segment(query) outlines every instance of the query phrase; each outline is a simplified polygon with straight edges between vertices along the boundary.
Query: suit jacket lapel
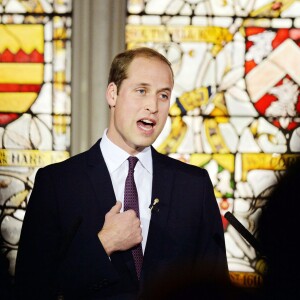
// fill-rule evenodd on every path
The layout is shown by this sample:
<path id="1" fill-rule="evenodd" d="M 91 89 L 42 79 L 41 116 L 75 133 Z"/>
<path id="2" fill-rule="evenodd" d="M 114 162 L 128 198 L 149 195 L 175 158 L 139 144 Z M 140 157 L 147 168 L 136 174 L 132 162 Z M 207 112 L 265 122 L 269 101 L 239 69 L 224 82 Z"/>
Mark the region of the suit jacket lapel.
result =
<path id="1" fill-rule="evenodd" d="M 92 204 L 94 209 L 98 209 L 102 212 L 108 212 L 114 204 L 115 204 L 116 200 L 111 179 L 100 148 L 100 139 L 87 153 L 87 174 L 90 181 L 95 192 L 96 196 L 94 199 L 96 201 Z"/>
<path id="2" fill-rule="evenodd" d="M 114 206 L 116 202 L 116 198 L 114 192 L 112 182 L 105 162 L 102 153 L 100 149 L 100 139 L 87 153 L 87 174 L 90 181 L 95 192 L 96 196 L 94 199 L 90 199 L 89 201 L 93 201 L 91 204 L 93 209 L 99 211 L 99 218 L 103 217 L 103 224 L 105 214 Z M 128 268 L 132 275 L 137 278 L 135 271 L 134 261 L 132 256 L 131 251 L 123 251 L 111 254 L 111 259 L 116 268 L 120 270 L 121 269 Z"/>
<path id="3" fill-rule="evenodd" d="M 155 198 L 159 198 L 159 202 L 157 205 L 157 210 L 152 210 L 150 225 L 148 235 L 145 252 L 143 264 L 143 269 L 145 270 L 154 263 L 161 258 L 161 248 L 164 242 L 163 230 L 160 229 L 164 228 L 167 222 L 169 213 L 171 198 L 172 185 L 174 177 L 174 171 L 169 168 L 164 155 L 160 154 L 152 148 L 153 168 L 153 175 L 152 198 L 152 202 Z"/>

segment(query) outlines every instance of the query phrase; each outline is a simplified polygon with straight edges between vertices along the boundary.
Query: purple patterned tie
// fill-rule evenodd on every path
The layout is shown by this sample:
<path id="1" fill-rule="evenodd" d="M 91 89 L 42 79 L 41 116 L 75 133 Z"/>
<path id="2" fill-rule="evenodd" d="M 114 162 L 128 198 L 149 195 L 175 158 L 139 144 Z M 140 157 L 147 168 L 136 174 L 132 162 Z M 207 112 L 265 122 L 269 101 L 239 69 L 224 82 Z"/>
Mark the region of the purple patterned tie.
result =
<path id="1" fill-rule="evenodd" d="M 124 203 L 124 211 L 128 210 L 129 209 L 133 209 L 136 213 L 137 217 L 140 218 L 139 211 L 138 195 L 134 179 L 134 169 L 136 164 L 138 160 L 139 159 L 133 156 L 128 157 L 129 165 L 129 169 L 127 177 L 125 182 Z M 140 244 L 132 248 L 132 252 L 135 264 L 138 279 L 140 279 L 140 275 L 143 261 L 143 255 L 142 248 L 141 244 Z"/>

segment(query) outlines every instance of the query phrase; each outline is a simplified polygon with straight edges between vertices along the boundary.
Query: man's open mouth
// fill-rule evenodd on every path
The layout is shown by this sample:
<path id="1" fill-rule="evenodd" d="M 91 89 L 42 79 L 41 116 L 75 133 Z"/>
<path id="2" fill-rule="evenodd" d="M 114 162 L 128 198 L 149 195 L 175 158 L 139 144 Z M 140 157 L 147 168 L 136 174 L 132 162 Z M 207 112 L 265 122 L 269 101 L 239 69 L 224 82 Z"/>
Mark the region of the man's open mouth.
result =
<path id="1" fill-rule="evenodd" d="M 152 120 L 146 119 L 142 119 L 137 122 L 138 126 L 139 127 L 144 130 L 149 131 L 147 130 L 152 130 L 153 128 L 156 124 L 156 122 Z"/>

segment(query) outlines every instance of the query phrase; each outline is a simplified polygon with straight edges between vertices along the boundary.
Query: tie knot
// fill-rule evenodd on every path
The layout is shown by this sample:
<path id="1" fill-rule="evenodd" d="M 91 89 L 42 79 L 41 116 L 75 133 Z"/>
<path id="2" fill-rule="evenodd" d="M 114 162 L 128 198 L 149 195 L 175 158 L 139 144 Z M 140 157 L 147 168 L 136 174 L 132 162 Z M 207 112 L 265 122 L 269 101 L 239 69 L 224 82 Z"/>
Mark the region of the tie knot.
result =
<path id="1" fill-rule="evenodd" d="M 138 158 L 134 156 L 130 156 L 128 159 L 129 163 L 129 171 L 132 171 L 133 172 L 135 167 L 138 160 Z"/>

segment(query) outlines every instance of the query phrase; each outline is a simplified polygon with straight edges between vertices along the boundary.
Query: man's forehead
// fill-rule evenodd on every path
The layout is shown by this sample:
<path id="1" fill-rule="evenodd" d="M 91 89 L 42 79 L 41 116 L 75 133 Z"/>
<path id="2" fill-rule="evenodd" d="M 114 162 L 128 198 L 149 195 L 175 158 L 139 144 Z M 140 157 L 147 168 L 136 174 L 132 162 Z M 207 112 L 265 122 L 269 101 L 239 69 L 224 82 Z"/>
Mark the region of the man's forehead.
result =
<path id="1" fill-rule="evenodd" d="M 162 61 L 157 58 L 152 57 L 138 56 L 136 58 L 135 56 L 129 65 L 129 69 L 132 65 L 138 65 L 142 63 L 143 62 L 155 61 L 163 63 Z"/>
<path id="2" fill-rule="evenodd" d="M 127 78 L 132 77 L 132 75 L 136 74 L 137 71 L 141 71 L 142 72 L 146 70 L 140 65 L 144 62 L 142 61 L 149 63 L 157 62 L 166 67 L 170 73 L 170 75 L 173 83 L 174 80 L 173 75 L 173 73 L 170 66 L 164 61 L 156 57 L 152 57 L 136 56 L 129 65 L 127 71 Z"/>

